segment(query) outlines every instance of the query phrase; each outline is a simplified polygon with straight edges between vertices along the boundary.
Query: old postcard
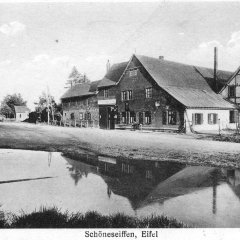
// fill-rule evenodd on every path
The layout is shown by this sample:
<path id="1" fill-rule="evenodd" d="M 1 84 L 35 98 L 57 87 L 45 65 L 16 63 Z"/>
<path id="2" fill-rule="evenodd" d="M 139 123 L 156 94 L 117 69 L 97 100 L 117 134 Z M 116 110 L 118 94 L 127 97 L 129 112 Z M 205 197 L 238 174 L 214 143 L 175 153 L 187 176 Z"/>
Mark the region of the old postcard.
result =
<path id="1" fill-rule="evenodd" d="M 230 227 L 238 237 L 240 224 L 240 60 L 240 2 L 166 1 L 145 2 L 98 1 L 58 2 L 0 2 L 0 203 L 0 234 L 6 239 L 14 234 L 17 239 L 39 239 L 46 235 L 52 238 L 97 239 L 119 238 L 124 239 L 183 239 L 187 236 L 216 239 L 223 237 L 234 237 L 224 231 Z M 182 228 L 173 236 L 173 230 L 164 230 L 164 228 Z M 15 230 L 22 228 L 27 231 Z M 16 229 L 8 231 L 2 229 Z"/>

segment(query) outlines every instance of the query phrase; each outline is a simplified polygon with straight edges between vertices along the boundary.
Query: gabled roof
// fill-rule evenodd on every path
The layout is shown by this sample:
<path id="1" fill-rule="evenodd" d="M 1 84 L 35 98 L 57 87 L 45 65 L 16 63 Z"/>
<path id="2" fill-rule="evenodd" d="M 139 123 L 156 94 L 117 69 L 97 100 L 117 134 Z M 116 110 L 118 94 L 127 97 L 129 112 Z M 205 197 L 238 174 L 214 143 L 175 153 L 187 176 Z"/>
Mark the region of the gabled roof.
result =
<path id="1" fill-rule="evenodd" d="M 74 86 L 67 90 L 61 98 L 62 99 L 77 97 L 89 96 L 94 95 L 96 94 L 97 86 L 99 82 L 100 81 L 94 81 L 90 83 L 86 83 L 78 84 L 74 85 Z"/>
<path id="2" fill-rule="evenodd" d="M 212 108 L 231 109 L 235 108 L 233 104 L 230 103 L 225 100 L 219 95 L 214 92 L 209 85 L 206 79 L 196 70 L 195 66 L 188 65 L 180 63 L 164 60 L 158 60 L 160 59 L 139 55 L 134 55 L 140 62 L 153 79 L 158 85 L 186 107 L 189 108 Z"/>
<path id="3" fill-rule="evenodd" d="M 15 110 L 15 113 L 21 113 L 30 112 L 30 109 L 26 106 L 14 106 Z"/>
<path id="4" fill-rule="evenodd" d="M 229 79 L 227 83 L 226 82 L 225 86 L 221 89 L 220 94 L 228 85 L 236 76 L 237 75 L 239 74 L 240 70 L 240 65 L 237 69 L 232 75 Z"/>
<path id="5" fill-rule="evenodd" d="M 121 62 L 123 63 L 119 63 L 112 65 L 112 66 L 101 81 L 98 86 L 98 88 L 112 86 L 116 84 L 122 75 L 127 66 L 128 62 Z"/>
<path id="6" fill-rule="evenodd" d="M 207 81 L 207 82 L 209 85 L 213 90 L 214 92 L 214 69 L 207 68 L 203 67 L 195 66 L 196 71 L 198 71 Z M 221 70 L 217 70 L 217 77 L 218 91 L 219 91 L 226 85 L 228 81 L 231 77 L 233 74 L 233 72 Z"/>

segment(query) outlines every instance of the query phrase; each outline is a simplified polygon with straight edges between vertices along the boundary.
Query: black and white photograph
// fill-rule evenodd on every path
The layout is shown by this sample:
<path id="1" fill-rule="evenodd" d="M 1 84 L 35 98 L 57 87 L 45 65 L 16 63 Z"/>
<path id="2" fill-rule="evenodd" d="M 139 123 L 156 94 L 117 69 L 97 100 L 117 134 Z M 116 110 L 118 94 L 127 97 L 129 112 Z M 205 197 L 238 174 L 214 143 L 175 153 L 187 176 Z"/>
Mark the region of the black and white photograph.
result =
<path id="1" fill-rule="evenodd" d="M 20 239 L 27 239 L 32 228 L 36 231 L 52 229 L 59 235 L 62 228 L 65 232 L 76 230 L 85 239 L 159 239 L 165 228 L 188 230 L 240 229 L 240 2 L 222 1 L 109 1 L 15 2 L 0 1 L 0 234 L 25 229 Z"/>

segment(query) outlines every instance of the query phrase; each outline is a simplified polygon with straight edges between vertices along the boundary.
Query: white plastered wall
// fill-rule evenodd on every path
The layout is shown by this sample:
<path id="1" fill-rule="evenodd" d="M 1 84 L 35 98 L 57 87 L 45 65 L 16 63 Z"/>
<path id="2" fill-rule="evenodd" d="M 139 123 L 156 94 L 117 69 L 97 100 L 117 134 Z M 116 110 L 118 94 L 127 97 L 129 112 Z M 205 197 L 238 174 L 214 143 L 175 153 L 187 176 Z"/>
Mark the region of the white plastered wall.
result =
<path id="1" fill-rule="evenodd" d="M 220 126 L 220 130 L 225 129 L 236 129 L 236 123 L 230 123 L 229 120 L 230 110 L 226 110 L 208 109 L 186 109 L 184 115 L 184 117 L 186 125 L 186 132 L 191 132 L 191 129 L 195 131 L 201 132 L 202 131 L 209 131 L 213 130 L 214 131 L 218 131 Z M 200 125 L 194 125 L 192 122 L 192 115 L 196 113 L 204 114 L 203 115 L 203 123 Z M 218 119 L 217 124 L 209 124 L 208 121 L 208 114 L 212 114 L 210 113 L 217 114 L 218 114 Z"/>

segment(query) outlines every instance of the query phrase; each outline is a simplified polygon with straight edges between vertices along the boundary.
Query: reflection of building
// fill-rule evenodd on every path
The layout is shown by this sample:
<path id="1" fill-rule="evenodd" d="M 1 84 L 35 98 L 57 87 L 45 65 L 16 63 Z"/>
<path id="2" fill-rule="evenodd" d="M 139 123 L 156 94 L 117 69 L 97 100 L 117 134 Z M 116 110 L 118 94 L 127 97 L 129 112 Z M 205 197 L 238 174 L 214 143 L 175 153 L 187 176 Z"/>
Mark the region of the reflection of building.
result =
<path id="1" fill-rule="evenodd" d="M 223 171 L 225 176 L 227 177 L 227 181 L 236 195 L 240 198 L 240 170 L 236 170 L 232 169 L 231 170 L 225 169 Z"/>

